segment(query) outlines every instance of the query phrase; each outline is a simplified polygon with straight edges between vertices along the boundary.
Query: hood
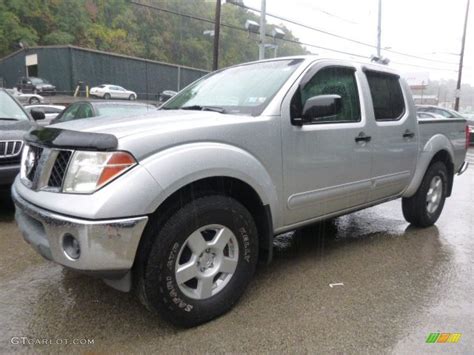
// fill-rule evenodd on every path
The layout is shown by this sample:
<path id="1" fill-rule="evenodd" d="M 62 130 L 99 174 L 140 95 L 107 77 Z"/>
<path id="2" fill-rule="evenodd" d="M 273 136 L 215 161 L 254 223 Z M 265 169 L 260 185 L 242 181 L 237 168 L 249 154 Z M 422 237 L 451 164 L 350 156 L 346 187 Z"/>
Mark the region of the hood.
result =
<path id="1" fill-rule="evenodd" d="M 208 111 L 166 110 L 158 110 L 137 116 L 117 117 L 97 117 L 66 122 L 51 126 L 63 129 L 89 132 L 114 134 L 118 139 L 147 132 L 156 131 L 157 134 L 167 134 L 183 130 L 188 130 L 192 129 L 226 125 L 256 120 L 254 116 L 222 114 L 216 112 Z"/>
<path id="2" fill-rule="evenodd" d="M 51 84 L 41 83 L 43 84 L 36 84 L 35 86 L 38 88 L 54 88 L 55 86 Z"/>
<path id="3" fill-rule="evenodd" d="M 36 124 L 28 120 L 20 120 L 16 121 L 4 120 L 0 120 L 0 140 L 16 140 L 21 139 L 22 141 L 24 135 L 28 132 L 30 128 L 36 127 Z"/>

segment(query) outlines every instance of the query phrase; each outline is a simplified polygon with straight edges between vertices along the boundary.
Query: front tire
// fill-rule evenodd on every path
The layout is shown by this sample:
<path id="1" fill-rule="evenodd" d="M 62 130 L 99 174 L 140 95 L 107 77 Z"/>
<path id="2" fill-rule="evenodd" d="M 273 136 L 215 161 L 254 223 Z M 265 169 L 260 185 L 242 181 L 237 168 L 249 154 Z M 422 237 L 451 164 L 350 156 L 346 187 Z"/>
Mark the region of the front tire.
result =
<path id="1" fill-rule="evenodd" d="M 448 173 L 445 164 L 441 162 L 437 162 L 429 166 L 420 186 L 415 194 L 411 197 L 402 199 L 402 210 L 406 221 L 417 227 L 428 227 L 433 225 L 438 219 L 443 209 L 446 197 L 448 185 Z"/>
<path id="2" fill-rule="evenodd" d="M 237 201 L 227 196 L 209 195 L 194 200 L 183 206 L 162 223 L 152 221 L 145 232 L 144 238 L 152 238 L 153 242 L 148 256 L 141 259 L 138 290 L 141 301 L 150 309 L 156 311 L 173 324 L 184 327 L 191 327 L 208 321 L 223 314 L 232 308 L 240 298 L 252 277 L 256 267 L 258 256 L 258 237 L 255 222 L 247 209 Z"/>

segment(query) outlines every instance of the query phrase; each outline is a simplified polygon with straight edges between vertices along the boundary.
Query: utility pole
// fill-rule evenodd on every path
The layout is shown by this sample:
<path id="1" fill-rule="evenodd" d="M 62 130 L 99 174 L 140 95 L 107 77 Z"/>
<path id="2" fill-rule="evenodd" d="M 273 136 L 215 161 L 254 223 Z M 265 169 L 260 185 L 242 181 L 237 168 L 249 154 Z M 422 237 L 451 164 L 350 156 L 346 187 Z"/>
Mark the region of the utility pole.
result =
<path id="1" fill-rule="evenodd" d="M 420 103 L 422 106 L 423 102 L 423 96 L 425 83 L 426 82 L 422 81 L 421 88 L 421 101 Z"/>
<path id="2" fill-rule="evenodd" d="M 219 60 L 219 46 L 220 34 L 221 12 L 221 0 L 216 0 L 215 18 L 214 29 L 213 53 L 213 71 L 217 70 L 219 66 L 218 62 Z"/>
<path id="3" fill-rule="evenodd" d="M 378 0 L 378 17 L 377 36 L 377 57 L 380 58 L 381 58 L 381 35 L 382 27 L 381 29 L 382 23 L 382 0 Z"/>
<path id="4" fill-rule="evenodd" d="M 265 58 L 265 38 L 266 34 L 265 30 L 266 26 L 266 0 L 261 0 L 261 4 L 260 23 L 260 34 L 259 55 L 259 60 L 261 60 Z"/>
<path id="5" fill-rule="evenodd" d="M 458 78 L 456 90 L 456 95 L 454 109 L 456 111 L 460 110 L 459 109 L 460 98 L 461 90 L 462 75 L 463 65 L 464 53 L 465 45 L 466 33 L 467 29 L 468 17 L 469 12 L 470 0 L 467 0 L 466 10 L 462 41 L 459 66 L 458 74 Z"/>

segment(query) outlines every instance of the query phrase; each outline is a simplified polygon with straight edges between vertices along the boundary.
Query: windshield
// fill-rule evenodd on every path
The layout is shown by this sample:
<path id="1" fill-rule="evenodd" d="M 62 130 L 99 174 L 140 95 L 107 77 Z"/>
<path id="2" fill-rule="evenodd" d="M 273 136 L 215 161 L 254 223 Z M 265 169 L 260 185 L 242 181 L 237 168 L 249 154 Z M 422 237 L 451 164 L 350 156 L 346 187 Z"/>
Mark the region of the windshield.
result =
<path id="1" fill-rule="evenodd" d="M 31 82 L 34 84 L 48 84 L 49 82 L 47 80 L 39 78 L 30 78 Z"/>
<path id="2" fill-rule="evenodd" d="M 0 119 L 28 120 L 28 117 L 18 104 L 8 94 L 3 91 L 0 91 Z"/>
<path id="3" fill-rule="evenodd" d="M 156 107 L 149 105 L 126 105 L 114 104 L 112 105 L 98 105 L 96 109 L 99 116 L 124 116 L 136 114 L 146 113 L 157 109 Z"/>
<path id="4" fill-rule="evenodd" d="M 161 109 L 192 109 L 221 108 L 221 113 L 240 113 L 254 115 L 259 115 L 288 78 L 296 69 L 302 61 L 301 59 L 279 60 L 245 65 L 234 67 L 211 74 L 192 84 L 179 93 L 164 105 Z"/>
<path id="5" fill-rule="evenodd" d="M 464 116 L 455 111 L 451 110 L 449 111 L 453 117 L 458 118 L 465 118 Z"/>

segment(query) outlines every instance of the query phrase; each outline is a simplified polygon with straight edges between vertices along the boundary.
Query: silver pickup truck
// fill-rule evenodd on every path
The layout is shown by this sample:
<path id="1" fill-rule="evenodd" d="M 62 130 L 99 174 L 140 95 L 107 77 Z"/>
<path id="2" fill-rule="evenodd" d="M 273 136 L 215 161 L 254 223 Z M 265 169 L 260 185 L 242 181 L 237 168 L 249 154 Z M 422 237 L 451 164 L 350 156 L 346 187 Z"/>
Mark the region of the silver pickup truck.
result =
<path id="1" fill-rule="evenodd" d="M 12 189 L 17 221 L 26 241 L 43 256 L 68 268 L 97 275 L 114 287 L 123 291 L 136 290 L 144 304 L 177 325 L 192 326 L 212 319 L 232 308 L 244 291 L 254 273 L 258 260 L 271 261 L 274 235 L 401 197 L 405 220 L 417 227 L 431 226 L 436 222 L 452 189 L 454 176 L 465 171 L 467 128 L 464 119 L 418 121 L 409 88 L 396 72 L 385 66 L 303 56 L 248 63 L 212 73 L 188 86 L 156 111 L 142 116 L 103 119 L 91 118 L 33 130 L 27 135 L 20 173 Z"/>

